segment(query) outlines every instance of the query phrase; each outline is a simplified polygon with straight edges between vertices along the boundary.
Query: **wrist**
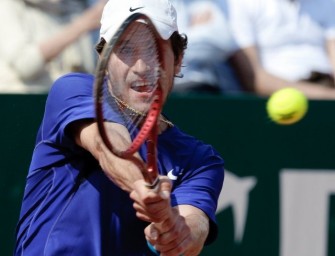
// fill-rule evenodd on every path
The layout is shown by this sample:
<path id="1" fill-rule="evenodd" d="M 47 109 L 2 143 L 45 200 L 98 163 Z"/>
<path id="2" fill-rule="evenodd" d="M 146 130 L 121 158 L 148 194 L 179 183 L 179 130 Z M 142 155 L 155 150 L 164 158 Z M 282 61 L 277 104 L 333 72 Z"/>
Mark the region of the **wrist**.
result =
<path id="1" fill-rule="evenodd" d="M 208 217 L 205 213 L 200 210 L 195 210 L 195 211 L 182 214 L 184 216 L 186 225 L 190 228 L 191 231 L 190 234 L 193 242 L 195 242 L 202 246 L 204 245 L 206 241 L 210 231 L 210 222 Z"/>

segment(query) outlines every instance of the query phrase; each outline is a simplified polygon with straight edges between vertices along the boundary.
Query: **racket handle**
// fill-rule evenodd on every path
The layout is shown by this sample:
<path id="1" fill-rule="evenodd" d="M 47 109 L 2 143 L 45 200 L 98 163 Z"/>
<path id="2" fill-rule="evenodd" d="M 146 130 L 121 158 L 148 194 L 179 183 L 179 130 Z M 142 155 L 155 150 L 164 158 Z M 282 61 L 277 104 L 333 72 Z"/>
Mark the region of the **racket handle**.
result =
<path id="1" fill-rule="evenodd" d="M 160 254 L 148 240 L 147 243 L 147 244 L 149 248 L 153 254 L 159 256 Z"/>
<path id="2" fill-rule="evenodd" d="M 154 192 L 158 192 L 159 188 L 160 180 L 158 175 L 155 180 L 151 183 L 148 183 L 144 185 L 149 189 L 153 190 Z"/>
<path id="3" fill-rule="evenodd" d="M 147 240 L 147 244 L 149 248 L 152 252 L 154 255 L 159 256 L 160 254 L 160 252 L 156 250 L 152 244 L 148 241 Z M 183 254 L 182 254 L 178 256 L 183 256 Z"/>

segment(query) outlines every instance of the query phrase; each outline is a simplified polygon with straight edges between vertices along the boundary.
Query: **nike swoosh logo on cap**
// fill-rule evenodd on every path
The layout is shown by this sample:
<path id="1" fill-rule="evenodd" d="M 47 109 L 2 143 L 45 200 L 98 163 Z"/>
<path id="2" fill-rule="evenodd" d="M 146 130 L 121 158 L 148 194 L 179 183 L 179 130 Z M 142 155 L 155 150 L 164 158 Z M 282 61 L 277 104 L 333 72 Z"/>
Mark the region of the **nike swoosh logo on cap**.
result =
<path id="1" fill-rule="evenodd" d="M 140 9 L 144 8 L 145 7 L 140 7 L 134 8 L 130 7 L 129 10 L 131 12 L 133 12 Z"/>

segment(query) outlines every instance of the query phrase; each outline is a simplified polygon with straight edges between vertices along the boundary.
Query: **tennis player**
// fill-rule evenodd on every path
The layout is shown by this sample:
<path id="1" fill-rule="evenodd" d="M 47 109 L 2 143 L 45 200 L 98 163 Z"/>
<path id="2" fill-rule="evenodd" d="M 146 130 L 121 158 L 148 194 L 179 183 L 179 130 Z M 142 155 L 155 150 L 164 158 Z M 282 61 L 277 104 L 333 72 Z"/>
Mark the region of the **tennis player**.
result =
<path id="1" fill-rule="evenodd" d="M 199 255 L 204 246 L 214 241 L 218 232 L 215 220 L 215 212 L 224 177 L 223 160 L 212 147 L 183 132 L 163 116 L 160 121 L 158 144 L 158 166 L 162 181 L 159 194 L 143 186 L 145 182 L 139 169 L 133 162 L 116 157 L 107 150 L 101 140 L 96 126 L 93 93 L 94 75 L 72 73 L 59 78 L 53 85 L 47 98 L 43 120 L 39 129 L 26 182 L 25 191 L 16 236 L 16 243 L 14 255 L 34 256 L 39 255 L 72 255 L 79 256 L 118 255 L 153 255 L 147 244 L 148 240 L 163 255 Z M 112 28 L 115 24 L 120 24 L 129 16 L 136 12 L 144 13 L 153 20 L 161 40 L 164 40 L 163 59 L 167 82 L 162 89 L 165 96 L 172 90 L 174 76 L 179 73 L 183 54 L 187 44 L 186 37 L 178 33 L 176 11 L 168 0 L 110 0 L 104 9 L 100 34 L 101 42 L 97 48 L 101 50 L 104 43 L 109 41 L 113 35 Z M 115 123 L 115 141 L 121 146 L 127 142 L 117 131 L 122 126 Z M 135 67 L 129 67 L 128 74 L 135 78 L 138 71 Z M 164 223 L 159 228 L 156 223 Z"/>

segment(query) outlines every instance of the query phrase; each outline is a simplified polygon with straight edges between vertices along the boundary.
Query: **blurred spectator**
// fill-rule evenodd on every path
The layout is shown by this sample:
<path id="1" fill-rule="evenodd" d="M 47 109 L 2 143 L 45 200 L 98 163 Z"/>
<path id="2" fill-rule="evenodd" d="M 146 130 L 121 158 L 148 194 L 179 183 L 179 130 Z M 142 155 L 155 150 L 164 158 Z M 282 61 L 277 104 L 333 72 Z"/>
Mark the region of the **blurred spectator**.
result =
<path id="1" fill-rule="evenodd" d="M 86 10 L 85 0 L 0 0 L 0 16 L 3 24 L 0 28 L 0 34 L 3 39 L 0 43 L 0 93 L 36 93 L 47 92 L 53 80 L 61 75 L 72 71 L 89 72 L 94 71 L 95 62 L 94 49 L 94 42 L 90 33 L 92 31 L 100 26 L 100 19 L 105 0 L 97 1 L 97 4 Z"/>
<path id="2" fill-rule="evenodd" d="M 235 67 L 242 84 L 249 90 L 259 95 L 266 96 L 281 88 L 291 86 L 302 90 L 309 98 L 318 99 L 335 99 L 335 86 L 334 82 L 335 64 L 335 0 L 329 0 L 240 0 L 226 0 L 228 4 L 227 14 L 233 35 L 240 49 L 232 58 Z"/>
<path id="3" fill-rule="evenodd" d="M 100 39 L 100 27 L 96 27 L 98 28 L 93 29 L 91 32 L 92 39 L 95 45 L 98 43 L 99 43 Z M 95 5 L 100 1 L 102 0 L 82 0 L 86 2 L 87 7 L 91 7 Z M 98 60 L 98 56 L 97 54 L 95 59 Z M 105 2 L 108 0 L 103 1 Z"/>
<path id="4" fill-rule="evenodd" d="M 185 33 L 188 37 L 189 44 L 185 55 L 181 74 L 182 78 L 177 77 L 175 80 L 174 92 L 181 93 L 198 92 L 223 93 L 232 93 L 240 91 L 240 87 L 236 79 L 232 70 L 226 61 L 235 50 L 236 46 L 228 27 L 226 18 L 218 0 L 176 0 L 172 1 L 178 12 L 178 21 L 180 32 Z"/>

